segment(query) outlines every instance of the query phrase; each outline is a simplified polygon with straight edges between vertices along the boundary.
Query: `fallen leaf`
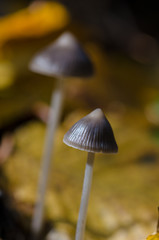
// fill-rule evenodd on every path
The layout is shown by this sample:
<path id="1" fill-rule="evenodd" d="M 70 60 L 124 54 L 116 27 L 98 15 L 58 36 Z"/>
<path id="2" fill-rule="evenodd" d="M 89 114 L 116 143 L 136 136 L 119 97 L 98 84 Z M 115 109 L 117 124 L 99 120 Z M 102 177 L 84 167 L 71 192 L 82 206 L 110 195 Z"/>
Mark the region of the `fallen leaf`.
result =
<path id="1" fill-rule="evenodd" d="M 0 44 L 2 44 L 8 40 L 13 39 L 29 37 L 38 37 L 44 35 L 53 31 L 56 31 L 64 27 L 68 24 L 69 20 L 69 14 L 65 8 L 65 7 L 58 3 L 52 2 L 46 2 L 48 1 L 43 2 L 37 1 L 39 2 L 35 2 L 28 7 L 24 9 L 18 11 L 12 14 L 0 18 L 0 34 L 1 38 L 0 40 Z"/>
<path id="2" fill-rule="evenodd" d="M 159 233 L 157 233 L 155 234 L 149 235 L 146 240 L 159 240 Z"/>

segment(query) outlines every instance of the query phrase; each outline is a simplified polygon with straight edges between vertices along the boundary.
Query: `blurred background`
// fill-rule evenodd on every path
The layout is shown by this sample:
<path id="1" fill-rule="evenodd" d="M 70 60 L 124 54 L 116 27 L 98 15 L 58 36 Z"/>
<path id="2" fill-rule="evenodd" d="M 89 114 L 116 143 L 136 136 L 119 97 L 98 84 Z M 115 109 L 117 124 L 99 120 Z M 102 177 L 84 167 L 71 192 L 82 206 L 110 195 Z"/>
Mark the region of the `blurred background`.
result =
<path id="1" fill-rule="evenodd" d="M 69 79 L 65 84 L 65 96 L 61 120 L 57 132 L 54 155 L 54 163 L 51 169 L 46 197 L 44 239 L 54 240 L 56 235 L 61 240 L 73 239 L 79 208 L 86 157 L 86 153 L 65 146 L 62 141 L 64 134 L 78 120 L 96 108 L 102 108 L 111 124 L 119 147 L 119 153 L 115 155 L 96 154 L 93 181 L 87 220 L 86 239 L 99 240 L 107 239 L 111 240 L 142 239 L 156 230 L 157 218 L 157 208 L 159 204 L 159 110 L 159 18 L 157 4 L 154 0 L 150 3 L 143 1 L 106 0 L 90 1 L 71 0 L 49 1 L 6 0 L 0 2 L 0 239 L 27 239 L 34 205 L 47 119 L 52 91 L 55 85 L 55 79 L 33 73 L 28 69 L 28 65 L 35 53 L 53 41 L 65 31 L 69 31 L 74 34 L 91 58 L 95 68 L 95 75 L 89 79 Z"/>

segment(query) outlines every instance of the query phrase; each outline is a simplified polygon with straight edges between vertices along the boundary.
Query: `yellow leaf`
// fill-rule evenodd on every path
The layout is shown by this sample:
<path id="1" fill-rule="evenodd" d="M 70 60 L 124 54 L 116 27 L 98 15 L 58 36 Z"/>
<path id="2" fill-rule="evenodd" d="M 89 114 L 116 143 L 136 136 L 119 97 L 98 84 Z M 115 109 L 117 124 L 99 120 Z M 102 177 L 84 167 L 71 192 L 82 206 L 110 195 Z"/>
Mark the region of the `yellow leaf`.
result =
<path id="1" fill-rule="evenodd" d="M 64 27 L 68 24 L 69 20 L 69 15 L 66 9 L 61 4 L 53 2 L 46 2 L 48 1 L 42 2 L 38 1 L 29 6 L 28 8 L 21 10 L 17 12 L 4 17 L 0 18 L 0 43 L 2 44 L 8 40 L 12 39 L 28 37 L 38 37 L 46 34 L 53 31 L 56 31 Z"/>
<path id="2" fill-rule="evenodd" d="M 159 233 L 154 234 L 150 235 L 145 239 L 148 240 L 159 240 Z"/>

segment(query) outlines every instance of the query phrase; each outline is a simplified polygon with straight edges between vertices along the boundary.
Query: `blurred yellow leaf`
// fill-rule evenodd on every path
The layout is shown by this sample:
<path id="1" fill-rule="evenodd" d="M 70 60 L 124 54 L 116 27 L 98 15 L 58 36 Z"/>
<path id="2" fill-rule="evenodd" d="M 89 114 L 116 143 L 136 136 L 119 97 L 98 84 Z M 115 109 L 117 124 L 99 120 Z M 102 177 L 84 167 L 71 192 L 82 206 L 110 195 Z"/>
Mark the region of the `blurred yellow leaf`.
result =
<path id="1" fill-rule="evenodd" d="M 146 240 L 159 240 L 159 233 L 157 233 L 153 235 L 149 235 Z"/>
<path id="2" fill-rule="evenodd" d="M 43 2 L 37 1 L 39 2 L 35 2 L 27 8 L 19 11 L 10 15 L 0 18 L 0 42 L 1 44 L 10 39 L 20 38 L 25 37 L 36 37 L 49 33 L 49 32 L 58 30 L 67 25 L 69 21 L 69 15 L 66 9 L 61 4 L 53 2 L 46 2 L 48 1 Z"/>

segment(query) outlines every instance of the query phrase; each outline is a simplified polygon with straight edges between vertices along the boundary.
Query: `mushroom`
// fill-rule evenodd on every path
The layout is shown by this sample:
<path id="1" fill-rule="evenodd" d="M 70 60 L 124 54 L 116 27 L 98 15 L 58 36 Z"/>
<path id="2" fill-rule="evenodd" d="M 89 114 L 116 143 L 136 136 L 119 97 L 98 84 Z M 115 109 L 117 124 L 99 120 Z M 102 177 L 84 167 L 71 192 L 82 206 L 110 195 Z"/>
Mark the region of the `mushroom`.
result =
<path id="1" fill-rule="evenodd" d="M 112 129 L 110 124 L 106 118 L 103 112 L 99 107 L 92 112 L 83 118 L 73 125 L 70 129 L 65 135 L 63 141 L 65 144 L 71 147 L 88 152 L 88 154 L 85 172 L 83 187 L 79 214 L 76 231 L 76 235 L 75 240 L 83 240 L 84 232 L 85 228 L 86 218 L 87 211 L 91 185 L 93 172 L 94 157 L 96 152 L 109 153 L 117 153 L 118 149 L 114 136 Z"/>
<path id="2" fill-rule="evenodd" d="M 44 198 L 46 190 L 47 179 L 50 166 L 50 162 L 53 150 L 54 140 L 55 136 L 55 132 L 59 122 L 62 106 L 64 91 L 64 79 L 68 77 L 88 77 L 92 76 L 93 72 L 93 66 L 91 61 L 85 52 L 72 34 L 68 32 L 61 35 L 57 40 L 35 56 L 30 64 L 30 69 L 34 72 L 52 77 L 56 77 L 57 81 L 56 83 L 56 87 L 52 94 L 51 101 L 51 107 L 48 121 L 47 126 L 47 130 L 45 142 L 44 151 L 42 159 L 41 174 L 39 180 L 37 199 L 37 203 L 33 214 L 32 225 L 31 227 L 34 234 L 39 234 L 41 228 L 43 216 L 43 212 Z"/>

